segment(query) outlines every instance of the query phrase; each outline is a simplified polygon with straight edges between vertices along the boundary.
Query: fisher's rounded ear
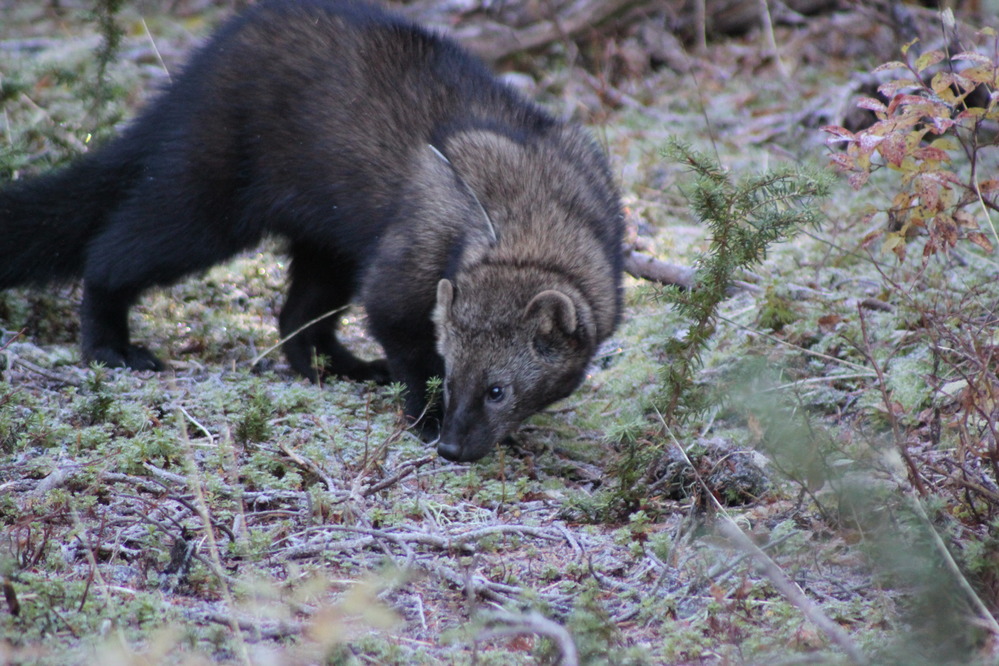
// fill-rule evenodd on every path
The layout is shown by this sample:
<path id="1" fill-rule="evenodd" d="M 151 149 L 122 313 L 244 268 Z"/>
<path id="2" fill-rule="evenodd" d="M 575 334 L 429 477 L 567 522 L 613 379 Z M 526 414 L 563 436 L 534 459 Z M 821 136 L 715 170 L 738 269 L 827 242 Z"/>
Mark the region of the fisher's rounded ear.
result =
<path id="1" fill-rule="evenodd" d="M 436 302 L 433 312 L 432 317 L 435 328 L 439 352 L 443 357 L 447 330 L 449 327 L 454 296 L 454 285 L 449 279 L 440 279 L 437 285 Z"/>
<path id="2" fill-rule="evenodd" d="M 533 349 L 546 361 L 555 361 L 563 354 L 568 352 L 578 344 L 580 335 L 584 333 L 579 326 L 576 307 L 571 298 L 564 293 L 556 290 L 546 290 L 539 293 L 533 298 L 525 309 L 524 320 L 534 331 Z"/>
<path id="3" fill-rule="evenodd" d="M 445 319 L 449 317 L 452 306 L 454 293 L 454 285 L 449 279 L 440 279 L 437 285 L 436 300 L 436 305 L 434 315 L 434 320 Z"/>

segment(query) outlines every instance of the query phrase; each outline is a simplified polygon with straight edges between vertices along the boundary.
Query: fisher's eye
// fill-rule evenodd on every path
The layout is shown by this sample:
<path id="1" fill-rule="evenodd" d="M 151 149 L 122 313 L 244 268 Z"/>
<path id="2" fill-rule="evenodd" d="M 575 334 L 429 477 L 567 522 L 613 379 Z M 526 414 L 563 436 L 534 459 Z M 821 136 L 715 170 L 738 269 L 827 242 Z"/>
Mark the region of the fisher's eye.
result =
<path id="1" fill-rule="evenodd" d="M 487 390 L 486 395 L 487 399 L 491 402 L 499 402 L 503 400 L 505 396 L 505 391 L 504 387 L 497 385 L 493 385 Z"/>

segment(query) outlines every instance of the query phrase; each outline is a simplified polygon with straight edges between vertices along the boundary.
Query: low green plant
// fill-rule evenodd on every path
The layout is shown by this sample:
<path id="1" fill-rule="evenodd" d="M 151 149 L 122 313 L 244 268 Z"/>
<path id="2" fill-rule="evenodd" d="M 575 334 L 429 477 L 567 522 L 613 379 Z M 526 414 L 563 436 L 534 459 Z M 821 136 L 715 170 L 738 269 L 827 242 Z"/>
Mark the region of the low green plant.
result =
<path id="1" fill-rule="evenodd" d="M 110 117 L 108 103 L 118 96 L 108 74 L 108 68 L 115 63 L 125 32 L 119 23 L 117 17 L 126 0 L 94 0 L 93 16 L 103 40 L 94 54 L 97 66 L 96 85 L 89 88 L 92 96 L 92 106 L 91 113 L 97 120 L 98 129 L 109 130 L 117 118 Z"/>
<path id="2" fill-rule="evenodd" d="M 234 433 L 235 439 L 241 443 L 258 442 L 266 441 L 271 435 L 270 421 L 274 414 L 275 408 L 272 400 L 264 388 L 259 386 L 252 391 L 239 414 Z"/>
<path id="3" fill-rule="evenodd" d="M 579 654 L 579 663 L 612 666 L 637 666 L 650 663 L 650 658 L 646 650 L 638 647 L 628 647 L 620 632 L 610 617 L 602 601 L 603 593 L 595 579 L 590 578 L 579 587 L 573 608 L 566 621 L 566 627 L 571 634 Z M 542 664 L 552 664 L 559 663 L 559 652 L 553 641 L 545 639 L 540 641 L 536 651 Z"/>
<path id="4" fill-rule="evenodd" d="M 104 366 L 94 364 L 84 381 L 83 393 L 85 397 L 80 409 L 81 416 L 88 425 L 103 423 L 108 419 L 110 412 L 115 403 L 115 394 L 108 384 L 108 371 Z"/>
<path id="5" fill-rule="evenodd" d="M 663 152 L 664 157 L 683 165 L 695 178 L 685 193 L 694 213 L 710 232 L 710 247 L 696 260 L 697 272 L 692 289 L 673 286 L 665 287 L 660 296 L 686 325 L 685 331 L 664 344 L 659 390 L 652 396 L 647 412 L 680 430 L 720 400 L 717 396 L 697 381 L 704 351 L 709 347 L 717 323 L 719 307 L 730 295 L 733 284 L 739 272 L 755 265 L 764 259 L 770 246 L 789 239 L 804 228 L 817 225 L 819 216 L 817 201 L 829 194 L 829 180 L 825 175 L 800 169 L 772 171 L 736 180 L 717 161 L 675 138 L 670 140 Z M 632 424 L 617 441 L 620 453 L 610 470 L 619 483 L 605 509 L 620 516 L 643 508 L 649 495 L 647 488 L 649 471 L 663 454 L 664 440 Z"/>
<path id="6" fill-rule="evenodd" d="M 798 169 L 767 172 L 736 182 L 718 162 L 674 138 L 663 151 L 666 157 L 683 165 L 696 179 L 686 194 L 694 213 L 710 232 L 710 248 L 695 260 L 698 268 L 692 290 L 668 285 L 663 292 L 663 298 L 690 325 L 685 335 L 671 340 L 665 350 L 669 360 L 662 368 L 662 389 L 655 406 L 669 422 L 680 424 L 703 410 L 711 398 L 695 385 L 696 372 L 700 369 L 702 356 L 715 330 L 720 304 L 728 298 L 737 273 L 761 262 L 772 244 L 788 240 L 803 228 L 816 226 L 820 218 L 816 202 L 828 194 L 830 181 L 822 175 Z"/>

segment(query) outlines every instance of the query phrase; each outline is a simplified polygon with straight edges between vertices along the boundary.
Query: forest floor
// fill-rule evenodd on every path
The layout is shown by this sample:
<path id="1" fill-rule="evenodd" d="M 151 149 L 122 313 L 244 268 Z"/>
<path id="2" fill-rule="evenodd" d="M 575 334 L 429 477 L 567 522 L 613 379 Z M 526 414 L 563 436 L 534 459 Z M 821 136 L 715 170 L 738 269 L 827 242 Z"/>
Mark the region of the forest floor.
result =
<path id="1" fill-rule="evenodd" d="M 577 393 L 527 422 L 512 445 L 472 465 L 447 463 L 404 427 L 399 389 L 332 380 L 317 388 L 292 374 L 275 346 L 286 264 L 276 241 L 181 284 L 145 295 L 132 314 L 133 335 L 168 361 L 162 374 L 88 368 L 79 361 L 78 285 L 0 295 L 0 664 L 439 664 L 997 663 L 999 568 L 997 456 L 996 327 L 999 293 L 995 256 L 968 242 L 924 259 L 917 234 L 903 263 L 876 238 L 899 183 L 886 169 L 856 192 L 837 174 L 819 226 L 773 248 L 723 306 L 697 382 L 715 389 L 715 402 L 681 428 L 655 409 L 668 347 L 689 330 L 656 284 L 628 277 L 625 318 Z M 665 62 L 652 62 L 645 29 L 565 44 L 504 64 L 512 82 L 556 112 L 587 124 L 607 150 L 624 194 L 631 243 L 665 261 L 694 266 L 711 239 L 688 205 L 693 178 L 660 151 L 672 135 L 717 158 L 736 179 L 786 165 L 826 170 L 831 156 L 820 126 L 840 123 L 853 76 L 899 56 L 895 34 L 875 14 L 856 8 L 773 29 L 776 59 L 767 32 L 720 40 Z M 84 2 L 0 2 L 0 168 L 6 181 L 63 164 L 141 108 L 227 11 L 172 12 L 128 2 L 116 18 L 125 32 L 105 86 L 96 85 L 100 33 Z M 380 352 L 364 332 L 364 313 L 353 309 L 341 321 L 348 341 L 365 356 Z M 995 172 L 997 154 L 983 150 L 979 170 Z"/>

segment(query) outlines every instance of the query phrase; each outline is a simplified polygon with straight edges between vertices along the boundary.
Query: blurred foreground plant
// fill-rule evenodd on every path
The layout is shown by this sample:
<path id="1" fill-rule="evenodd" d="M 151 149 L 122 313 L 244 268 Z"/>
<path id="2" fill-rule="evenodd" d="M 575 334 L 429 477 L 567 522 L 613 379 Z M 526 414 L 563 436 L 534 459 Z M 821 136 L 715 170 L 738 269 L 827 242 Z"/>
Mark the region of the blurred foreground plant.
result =
<path id="1" fill-rule="evenodd" d="M 694 182 L 685 193 L 695 214 L 710 231 L 710 248 L 695 261 L 696 273 L 692 289 L 672 286 L 665 287 L 661 297 L 674 309 L 686 326 L 682 335 L 668 341 L 663 350 L 666 361 L 661 370 L 661 384 L 647 406 L 647 414 L 658 420 L 661 415 L 670 427 L 682 429 L 717 402 L 718 398 L 695 381 L 702 364 L 702 354 L 709 346 L 718 317 L 719 305 L 730 296 L 733 284 L 739 272 L 763 261 L 771 245 L 791 238 L 805 227 L 814 226 L 818 219 L 817 200 L 827 195 L 829 187 L 828 179 L 822 175 L 798 169 L 768 172 L 736 181 L 717 161 L 676 139 L 671 139 L 663 151 L 664 157 L 682 165 L 694 175 Z M 640 508 L 650 495 L 649 487 L 664 455 L 665 442 L 657 437 L 645 437 L 640 430 L 632 428 L 618 438 L 620 454 L 610 471 L 619 482 L 611 498 L 611 514 L 619 517 Z"/>

